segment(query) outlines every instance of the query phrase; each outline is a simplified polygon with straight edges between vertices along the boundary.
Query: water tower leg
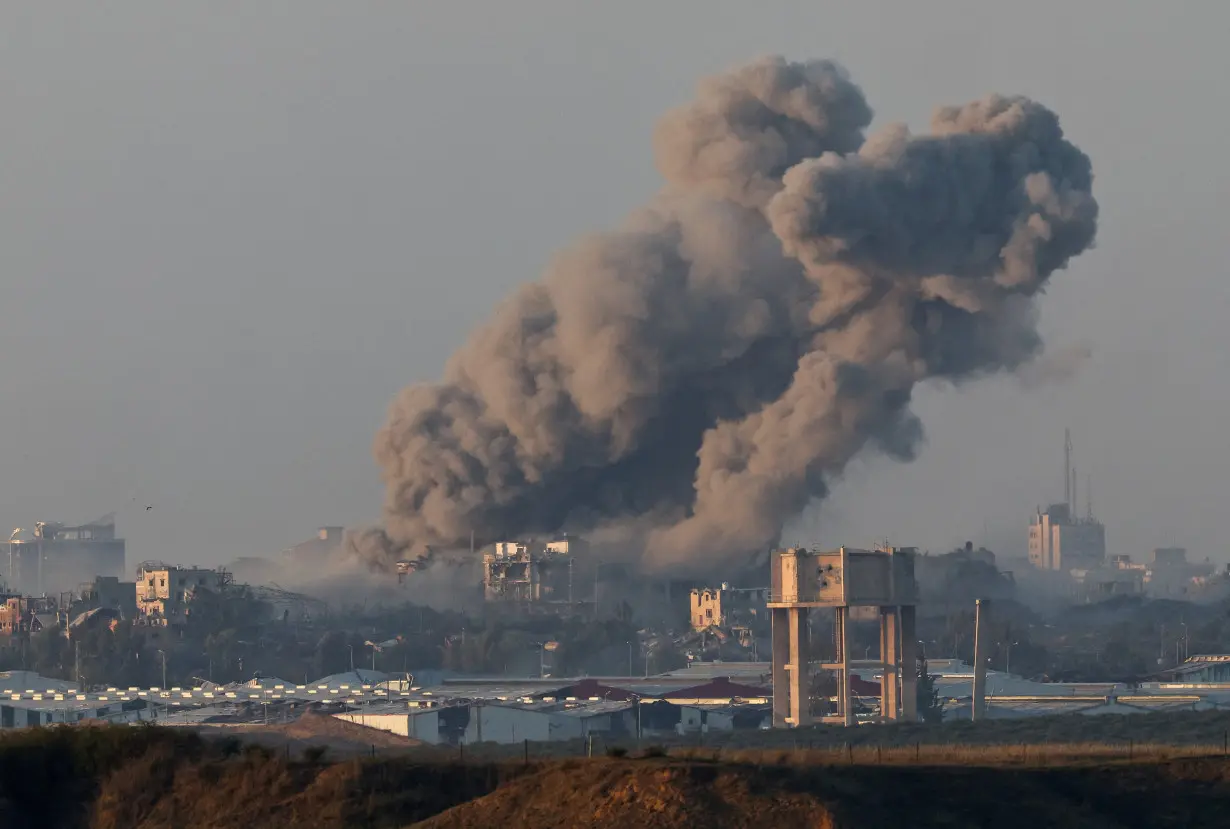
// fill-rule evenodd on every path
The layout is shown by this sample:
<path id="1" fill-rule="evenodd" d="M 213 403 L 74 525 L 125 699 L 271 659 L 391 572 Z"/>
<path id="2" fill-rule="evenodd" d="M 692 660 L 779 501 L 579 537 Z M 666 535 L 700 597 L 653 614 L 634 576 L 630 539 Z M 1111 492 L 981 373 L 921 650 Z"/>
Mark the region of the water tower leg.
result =
<path id="1" fill-rule="evenodd" d="M 881 719 L 885 721 L 896 721 L 899 716 L 899 692 L 898 688 L 900 669 L 899 638 L 897 607 L 880 607 L 880 660 L 883 665 L 881 680 Z"/>
<path id="2" fill-rule="evenodd" d="M 782 728 L 789 726 L 790 672 L 789 668 L 790 646 L 790 632 L 789 611 L 785 608 L 771 608 L 773 713 L 773 727 Z"/>
<path id="3" fill-rule="evenodd" d="M 792 722 L 795 727 L 803 727 L 811 724 L 809 667 L 809 633 L 807 625 L 808 610 L 804 608 L 792 608 L 788 611 L 790 615 L 790 709 Z"/>
<path id="4" fill-rule="evenodd" d="M 900 631 L 901 718 L 907 722 L 916 722 L 918 718 L 917 691 L 917 641 L 915 607 L 910 604 L 898 608 L 899 615 Z"/>
<path id="5" fill-rule="evenodd" d="M 837 644 L 839 652 L 838 661 L 842 664 L 838 680 L 840 713 L 846 726 L 852 726 L 856 723 L 852 701 L 851 684 L 849 633 L 849 607 L 843 606 L 836 609 L 837 624 Z"/>

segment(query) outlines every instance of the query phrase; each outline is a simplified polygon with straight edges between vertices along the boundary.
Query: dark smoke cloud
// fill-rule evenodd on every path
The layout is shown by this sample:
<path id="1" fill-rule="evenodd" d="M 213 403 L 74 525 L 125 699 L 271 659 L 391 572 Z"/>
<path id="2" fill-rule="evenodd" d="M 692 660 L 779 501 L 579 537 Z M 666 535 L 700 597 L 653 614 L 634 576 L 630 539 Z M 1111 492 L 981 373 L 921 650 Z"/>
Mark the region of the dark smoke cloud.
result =
<path id="1" fill-rule="evenodd" d="M 852 457 L 869 445 L 902 459 L 912 458 L 923 432 L 908 407 L 915 384 L 928 380 L 957 382 L 990 372 L 1019 369 L 1041 350 L 1032 300 L 1052 273 L 1093 244 L 1097 217 L 1089 158 L 1064 138 L 1056 114 L 1031 100 L 998 96 L 938 111 L 927 136 L 894 125 L 864 141 L 872 113 L 860 91 L 835 63 L 767 59 L 702 83 L 696 100 L 664 117 L 653 139 L 664 191 L 617 230 L 583 239 L 556 257 L 542 280 L 518 290 L 450 361 L 441 383 L 409 387 L 397 397 L 374 446 L 387 488 L 384 530 L 356 538 L 354 553 L 380 565 L 434 545 L 464 545 L 472 530 L 481 539 L 623 523 L 643 528 L 650 565 L 692 567 L 743 557 L 776 541 L 783 523 L 824 493 Z"/>

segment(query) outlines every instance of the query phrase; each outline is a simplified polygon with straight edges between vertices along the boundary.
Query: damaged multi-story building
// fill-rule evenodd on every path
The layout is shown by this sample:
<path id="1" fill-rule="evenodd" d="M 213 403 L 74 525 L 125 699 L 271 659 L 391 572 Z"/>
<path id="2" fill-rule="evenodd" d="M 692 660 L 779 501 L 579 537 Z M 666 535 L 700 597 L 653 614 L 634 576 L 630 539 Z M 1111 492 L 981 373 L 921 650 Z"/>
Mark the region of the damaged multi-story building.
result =
<path id="1" fill-rule="evenodd" d="M 87 524 L 71 525 L 54 522 L 36 522 L 30 530 L 19 528 L 13 531 L 9 541 L 7 583 L 10 590 L 27 595 L 54 595 L 73 590 L 99 576 L 122 577 L 125 573 L 125 540 L 117 537 L 114 516 L 108 515 Z"/>
<path id="2" fill-rule="evenodd" d="M 191 603 L 201 589 L 220 594 L 233 584 L 232 574 L 224 569 L 209 569 L 171 565 L 149 560 L 138 567 L 136 585 L 136 602 L 139 621 L 144 624 L 154 626 L 167 626 L 182 625 L 187 621 Z"/>
<path id="3" fill-rule="evenodd" d="M 574 599 L 574 561 L 588 552 L 588 545 L 581 539 L 569 536 L 562 536 L 546 541 L 532 540 L 495 542 L 482 556 L 484 597 L 489 601 L 500 602 L 533 603 L 546 602 L 571 604 Z"/>
<path id="4" fill-rule="evenodd" d="M 720 587 L 693 589 L 691 593 L 690 615 L 693 629 L 700 630 L 712 626 L 725 627 L 750 626 L 767 618 L 768 587 L 750 588 L 735 588 L 724 582 Z"/>

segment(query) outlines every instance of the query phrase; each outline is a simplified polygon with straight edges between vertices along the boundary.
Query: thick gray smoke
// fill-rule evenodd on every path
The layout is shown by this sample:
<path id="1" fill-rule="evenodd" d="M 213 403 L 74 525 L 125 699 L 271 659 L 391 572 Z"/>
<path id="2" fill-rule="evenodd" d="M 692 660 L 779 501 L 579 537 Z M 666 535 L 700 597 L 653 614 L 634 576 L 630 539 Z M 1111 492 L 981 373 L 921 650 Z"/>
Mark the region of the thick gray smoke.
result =
<path id="1" fill-rule="evenodd" d="M 912 390 L 922 380 L 960 381 L 990 372 L 1020 369 L 1041 351 L 1032 300 L 1052 273 L 1093 243 L 1097 219 L 1090 160 L 1064 137 L 1055 113 L 1026 98 L 997 96 L 936 112 L 930 134 L 917 136 L 896 125 L 863 139 L 872 114 L 859 88 L 831 61 L 792 63 L 774 57 L 702 82 L 696 100 L 664 117 L 653 139 L 665 189 L 618 230 L 586 238 L 557 256 L 542 280 L 518 290 L 448 363 L 441 383 L 409 387 L 398 396 L 374 445 L 387 488 L 384 532 L 354 539 L 353 548 L 381 564 L 438 545 L 465 544 L 473 530 L 480 539 L 627 523 L 644 528 L 647 564 L 697 568 L 742 557 L 775 542 L 785 522 L 819 497 L 852 457 L 869 445 L 904 460 L 912 457 L 923 431 L 909 409 Z"/>

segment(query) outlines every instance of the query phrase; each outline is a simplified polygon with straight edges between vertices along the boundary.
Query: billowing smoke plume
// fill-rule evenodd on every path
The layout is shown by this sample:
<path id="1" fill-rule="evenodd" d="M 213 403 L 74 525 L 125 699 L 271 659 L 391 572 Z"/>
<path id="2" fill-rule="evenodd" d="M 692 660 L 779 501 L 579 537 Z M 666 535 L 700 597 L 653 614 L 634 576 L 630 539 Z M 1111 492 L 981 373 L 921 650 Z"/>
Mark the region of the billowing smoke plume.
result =
<path id="1" fill-rule="evenodd" d="M 766 59 L 702 83 L 696 100 L 664 117 L 653 140 L 665 189 L 618 230 L 584 239 L 556 257 L 542 280 L 518 290 L 448 363 L 442 383 L 409 387 L 396 400 L 374 446 L 387 488 L 384 531 L 355 542 L 358 552 L 378 562 L 421 553 L 430 545 L 464 545 L 473 531 L 482 539 L 625 522 L 644 527 L 647 563 L 695 567 L 746 555 L 775 542 L 784 523 L 818 497 L 854 455 L 869 445 L 902 459 L 912 458 L 923 431 L 908 407 L 915 384 L 929 379 L 955 382 L 993 371 L 1018 370 L 1041 351 L 1032 300 L 1052 273 L 1093 244 L 1097 217 L 1089 158 L 1064 138 L 1056 114 L 1029 99 L 998 96 L 938 111 L 926 136 L 893 125 L 864 140 L 872 114 L 861 92 L 835 63 Z"/>

